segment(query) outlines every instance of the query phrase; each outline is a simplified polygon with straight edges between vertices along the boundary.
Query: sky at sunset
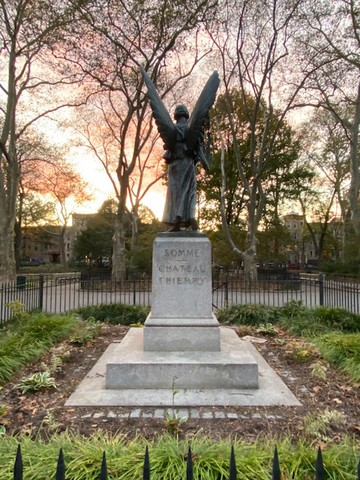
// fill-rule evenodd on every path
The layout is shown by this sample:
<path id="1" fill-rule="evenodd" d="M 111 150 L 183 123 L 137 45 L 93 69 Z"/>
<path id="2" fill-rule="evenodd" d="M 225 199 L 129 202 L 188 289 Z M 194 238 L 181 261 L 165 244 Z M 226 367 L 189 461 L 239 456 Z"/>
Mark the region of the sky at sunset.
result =
<path id="1" fill-rule="evenodd" d="M 87 155 L 85 159 L 83 155 L 75 156 L 73 151 L 73 155 L 68 158 L 72 160 L 81 176 L 90 184 L 90 190 L 94 196 L 95 199 L 83 205 L 83 207 L 79 207 L 79 213 L 95 213 L 101 206 L 104 201 L 110 198 L 114 197 L 114 192 L 109 180 L 103 168 L 97 160 L 89 155 Z M 152 187 L 142 203 L 146 206 L 151 209 L 155 216 L 160 219 L 162 217 L 165 199 L 165 188 L 159 181 L 159 184 Z"/>

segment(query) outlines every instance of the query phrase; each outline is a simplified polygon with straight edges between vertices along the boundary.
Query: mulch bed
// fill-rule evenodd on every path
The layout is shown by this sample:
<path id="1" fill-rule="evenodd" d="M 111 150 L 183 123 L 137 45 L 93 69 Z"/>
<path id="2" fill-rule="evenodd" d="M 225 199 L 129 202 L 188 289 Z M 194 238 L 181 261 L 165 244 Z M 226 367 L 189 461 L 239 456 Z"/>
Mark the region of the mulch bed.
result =
<path id="1" fill-rule="evenodd" d="M 200 432 L 214 439 L 238 437 L 251 442 L 259 436 L 283 437 L 287 435 L 294 439 L 303 438 L 320 442 L 328 440 L 339 441 L 350 435 L 360 441 L 360 386 L 348 380 L 346 376 L 325 363 L 311 347 L 281 330 L 274 336 L 261 335 L 247 326 L 245 330 L 237 329 L 240 336 L 250 335 L 257 349 L 279 375 L 303 405 L 299 407 L 224 407 L 221 411 L 236 412 L 240 418 L 189 418 L 181 427 L 180 435 L 190 437 Z M 32 436 L 69 430 L 89 436 L 101 429 L 114 433 L 121 433 L 130 438 L 141 435 L 151 440 L 168 431 L 164 419 L 108 417 L 106 413 L 110 411 L 116 414 L 130 410 L 119 407 L 106 408 L 64 407 L 65 402 L 111 342 L 122 339 L 129 327 L 104 324 L 98 337 L 87 345 L 75 345 L 65 342 L 61 347 L 61 351 L 67 351 L 69 357 L 55 376 L 57 388 L 44 390 L 31 394 L 23 394 L 13 387 L 23 378 L 41 369 L 52 361 L 49 353 L 40 361 L 25 368 L 9 383 L 4 386 L 0 393 L 0 403 L 4 412 L 0 419 L 9 434 L 24 433 Z M 321 432 L 316 427 L 312 433 L 306 428 L 310 414 L 315 419 L 324 418 L 324 412 L 329 412 L 330 421 L 325 430 Z M 104 416 L 97 418 L 93 417 L 95 410 L 103 412 Z M 322 373 L 325 378 L 318 377 Z M 341 413 L 337 417 L 334 412 Z"/>

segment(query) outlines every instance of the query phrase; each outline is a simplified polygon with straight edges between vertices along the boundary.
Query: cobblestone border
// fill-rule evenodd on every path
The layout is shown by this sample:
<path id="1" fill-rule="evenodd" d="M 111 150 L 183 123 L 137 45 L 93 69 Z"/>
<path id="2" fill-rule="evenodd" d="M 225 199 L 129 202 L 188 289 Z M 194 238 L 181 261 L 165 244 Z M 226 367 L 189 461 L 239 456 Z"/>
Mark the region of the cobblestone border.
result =
<path id="1" fill-rule="evenodd" d="M 157 408 L 151 411 L 148 409 L 135 408 L 133 409 L 117 413 L 111 410 L 107 412 L 103 411 L 97 411 L 93 413 L 79 414 L 74 417 L 75 418 L 87 419 L 91 418 L 96 419 L 113 419 L 117 418 L 128 419 L 142 419 L 146 418 L 163 419 L 168 415 L 176 413 L 179 418 L 186 417 L 189 419 L 241 419 L 245 420 L 258 419 L 262 418 L 262 414 L 256 413 L 249 415 L 240 414 L 233 411 L 213 410 L 201 410 L 194 408 L 185 409 L 185 408 L 176 409 L 168 408 Z M 267 414 L 265 418 L 272 419 L 279 419 L 283 417 L 277 415 L 271 415 Z"/>

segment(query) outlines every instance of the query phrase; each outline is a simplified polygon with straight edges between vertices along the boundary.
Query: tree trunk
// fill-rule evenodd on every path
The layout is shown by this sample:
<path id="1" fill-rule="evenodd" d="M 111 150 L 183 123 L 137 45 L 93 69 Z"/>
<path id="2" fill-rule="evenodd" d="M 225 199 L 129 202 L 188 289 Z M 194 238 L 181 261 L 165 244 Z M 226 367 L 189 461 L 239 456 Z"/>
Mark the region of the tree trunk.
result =
<path id="1" fill-rule="evenodd" d="M 17 269 L 21 266 L 22 248 L 22 233 L 21 226 L 20 222 L 16 221 L 14 229 L 15 233 L 15 257 L 16 269 Z"/>
<path id="2" fill-rule="evenodd" d="M 135 212 L 133 211 L 131 215 L 131 226 L 132 230 L 131 243 L 131 252 L 135 247 L 137 242 L 138 236 L 139 217 L 137 211 Z"/>
<path id="3" fill-rule="evenodd" d="M 66 268 L 68 263 L 67 261 L 65 241 L 66 227 L 66 223 L 65 225 L 61 227 L 59 239 L 60 257 L 61 264 Z"/>
<path id="4" fill-rule="evenodd" d="M 243 252 L 244 272 L 245 278 L 247 282 L 256 282 L 258 279 L 258 275 L 256 263 L 256 237 L 252 233 L 248 232 L 246 239 L 246 248 L 244 254 Z"/>
<path id="5" fill-rule="evenodd" d="M 358 142 L 360 123 L 360 81 L 358 87 L 358 93 L 356 101 L 356 105 L 354 121 L 348 127 L 350 135 L 350 159 L 351 181 L 349 196 L 352 222 L 355 233 L 358 239 L 360 239 L 360 208 L 359 201 L 360 179 L 359 165 L 358 146 Z M 360 257 L 360 250 L 359 252 L 359 259 Z"/>
<path id="6" fill-rule="evenodd" d="M 119 207 L 116 218 L 114 227 L 113 244 L 112 267 L 112 279 L 117 282 L 120 282 L 126 279 L 126 256 L 125 237 L 124 214 L 124 210 Z"/>
<path id="7" fill-rule="evenodd" d="M 0 246 L 0 284 L 16 281 L 16 267 L 15 263 L 14 240 L 14 223 L 13 219 L 8 219 L 5 212 L 0 212 L 0 239 L 1 237 Z"/>

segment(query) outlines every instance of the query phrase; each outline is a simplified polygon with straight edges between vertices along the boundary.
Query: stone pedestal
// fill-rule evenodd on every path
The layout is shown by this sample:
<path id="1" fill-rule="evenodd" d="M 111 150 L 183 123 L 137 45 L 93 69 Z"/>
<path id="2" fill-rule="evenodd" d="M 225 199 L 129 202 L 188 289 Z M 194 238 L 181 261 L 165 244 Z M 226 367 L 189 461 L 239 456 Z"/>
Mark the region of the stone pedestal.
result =
<path id="1" fill-rule="evenodd" d="M 152 274 L 152 309 L 145 323 L 144 332 L 144 351 L 220 351 L 220 331 L 219 324 L 212 311 L 211 245 L 206 235 L 195 232 L 162 233 L 154 240 Z"/>
<path id="2" fill-rule="evenodd" d="M 221 328 L 212 310 L 211 244 L 206 235 L 196 232 L 161 233 L 154 242 L 153 255 L 153 273 L 152 308 L 143 330 L 131 328 L 117 350 L 117 354 L 106 364 L 106 389 L 117 391 L 133 390 L 137 391 L 171 390 L 178 388 L 186 390 L 253 389 L 258 389 L 258 364 L 245 342 L 242 342 L 233 330 Z"/>
<path id="3" fill-rule="evenodd" d="M 247 342 L 241 341 L 235 332 L 228 328 L 221 328 L 221 348 L 220 352 L 202 351 L 175 351 L 171 352 L 157 351 L 145 351 L 143 343 L 143 333 L 140 329 L 132 328 L 118 347 L 113 359 L 107 363 L 106 388 L 113 389 L 173 389 L 221 389 L 258 388 L 258 365 L 249 348 Z"/>

